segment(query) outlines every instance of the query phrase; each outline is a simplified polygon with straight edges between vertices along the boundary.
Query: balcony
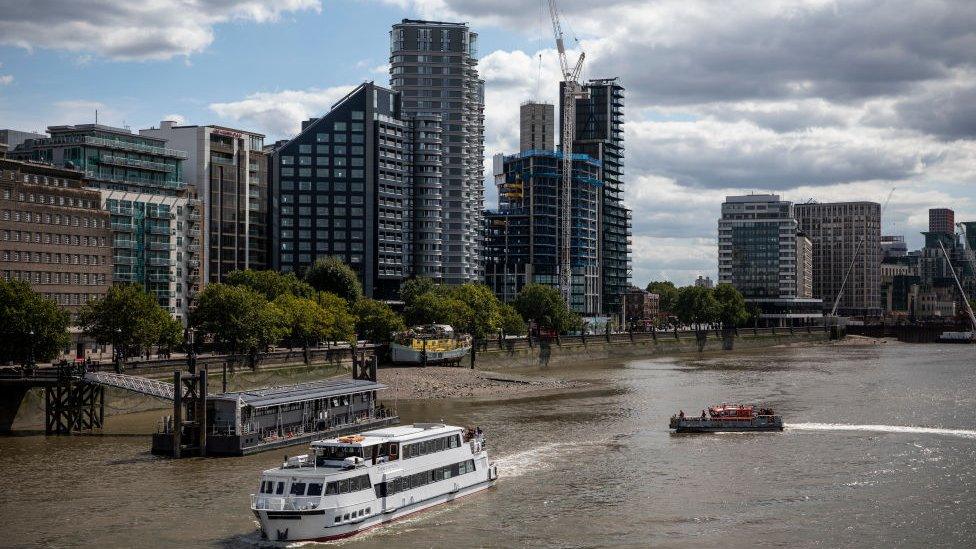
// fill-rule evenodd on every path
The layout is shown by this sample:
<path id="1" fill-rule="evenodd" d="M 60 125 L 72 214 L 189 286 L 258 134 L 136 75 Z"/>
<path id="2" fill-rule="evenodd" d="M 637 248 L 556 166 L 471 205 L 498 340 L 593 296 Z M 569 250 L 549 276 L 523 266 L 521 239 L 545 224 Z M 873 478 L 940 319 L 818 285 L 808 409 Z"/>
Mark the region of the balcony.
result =
<path id="1" fill-rule="evenodd" d="M 91 136 L 82 136 L 80 142 L 90 145 L 129 151 L 135 151 L 172 157 L 183 159 L 187 159 L 189 154 L 185 151 L 172 149 L 112 139 L 99 138 Z M 57 139 L 59 141 L 63 141 L 71 143 L 79 143 L 77 136 Z"/>
<path id="2" fill-rule="evenodd" d="M 118 248 L 125 248 L 130 249 L 136 247 L 136 241 L 132 239 L 116 239 L 113 243 L 113 247 Z"/>
<path id="3" fill-rule="evenodd" d="M 116 183 L 126 185 L 147 186 L 170 190 L 179 191 L 186 190 L 187 184 L 182 181 L 167 181 L 150 178 L 131 176 L 117 176 L 106 174 L 102 174 L 93 170 L 87 170 L 85 173 L 88 178 L 96 181 L 103 182 Z"/>
<path id="4" fill-rule="evenodd" d="M 131 223 L 116 222 L 112 222 L 111 227 L 113 231 L 126 232 L 131 232 L 135 230 L 135 226 Z"/>
<path id="5" fill-rule="evenodd" d="M 103 155 L 98 160 L 100 164 L 106 164 L 120 166 L 137 168 L 170 173 L 177 171 L 175 165 L 158 162 L 147 161 L 111 155 Z"/>
<path id="6" fill-rule="evenodd" d="M 156 267 L 170 267 L 175 265 L 175 261 L 168 258 L 150 258 L 147 260 L 147 264 Z"/>

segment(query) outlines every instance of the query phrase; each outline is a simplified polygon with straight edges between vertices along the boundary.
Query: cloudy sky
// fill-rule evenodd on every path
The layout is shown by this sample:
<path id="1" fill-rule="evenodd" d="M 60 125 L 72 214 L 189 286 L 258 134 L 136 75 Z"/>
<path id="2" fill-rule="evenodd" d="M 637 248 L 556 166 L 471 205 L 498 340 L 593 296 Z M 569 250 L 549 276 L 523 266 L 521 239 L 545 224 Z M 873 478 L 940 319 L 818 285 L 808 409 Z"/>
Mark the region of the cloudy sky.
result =
<path id="1" fill-rule="evenodd" d="M 719 208 L 725 194 L 772 190 L 793 201 L 891 200 L 884 214 L 884 230 L 918 245 L 929 207 L 954 207 L 958 220 L 976 219 L 976 2 L 965 0 L 799 0 L 755 2 L 704 0 L 560 0 L 565 30 L 586 53 L 585 78 L 618 77 L 626 89 L 626 197 L 634 213 L 634 283 L 667 277 L 685 284 L 700 274 L 716 276 L 715 231 Z M 537 0 L 33 0 L 0 0 L 0 128 L 43 130 L 47 125 L 91 122 L 98 108 L 100 122 L 143 129 L 163 119 L 222 124 L 261 131 L 274 138 L 291 136 L 304 118 L 320 115 L 352 86 L 367 79 L 386 84 L 390 25 L 404 17 L 467 21 L 480 33 L 481 74 L 486 81 L 487 153 L 517 151 L 517 104 L 530 98 L 555 101 L 559 76 L 545 3 Z"/>

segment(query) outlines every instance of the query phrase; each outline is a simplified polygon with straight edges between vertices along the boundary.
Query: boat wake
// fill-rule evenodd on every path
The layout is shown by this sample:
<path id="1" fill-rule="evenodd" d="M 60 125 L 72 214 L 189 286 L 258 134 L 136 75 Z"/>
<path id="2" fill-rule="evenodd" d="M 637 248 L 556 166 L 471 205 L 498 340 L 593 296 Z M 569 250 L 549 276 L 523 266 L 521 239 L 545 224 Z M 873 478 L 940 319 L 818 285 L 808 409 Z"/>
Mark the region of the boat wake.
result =
<path id="1" fill-rule="evenodd" d="M 784 425 L 787 430 L 826 431 L 846 431 L 888 433 L 929 434 L 954 437 L 976 440 L 976 430 L 954 429 L 908 426 L 884 425 L 866 425 L 823 423 L 793 423 Z"/>
<path id="2" fill-rule="evenodd" d="M 540 446 L 500 457 L 493 460 L 498 468 L 500 480 L 520 476 L 526 473 L 549 468 L 555 462 L 565 457 L 567 453 L 578 451 L 588 447 L 610 445 L 618 435 L 606 439 L 591 441 L 584 441 L 544 444 Z"/>

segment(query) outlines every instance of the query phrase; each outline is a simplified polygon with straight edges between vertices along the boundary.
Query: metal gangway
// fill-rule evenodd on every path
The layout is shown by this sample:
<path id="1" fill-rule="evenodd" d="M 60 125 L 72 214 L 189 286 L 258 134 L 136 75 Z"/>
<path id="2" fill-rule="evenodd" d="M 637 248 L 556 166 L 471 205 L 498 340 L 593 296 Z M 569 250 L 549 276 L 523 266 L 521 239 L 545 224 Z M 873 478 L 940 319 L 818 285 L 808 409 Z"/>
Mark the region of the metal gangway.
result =
<path id="1" fill-rule="evenodd" d="M 142 377 L 108 372 L 86 372 L 82 378 L 85 382 L 98 385 L 114 387 L 171 401 L 174 401 L 174 384 Z"/>

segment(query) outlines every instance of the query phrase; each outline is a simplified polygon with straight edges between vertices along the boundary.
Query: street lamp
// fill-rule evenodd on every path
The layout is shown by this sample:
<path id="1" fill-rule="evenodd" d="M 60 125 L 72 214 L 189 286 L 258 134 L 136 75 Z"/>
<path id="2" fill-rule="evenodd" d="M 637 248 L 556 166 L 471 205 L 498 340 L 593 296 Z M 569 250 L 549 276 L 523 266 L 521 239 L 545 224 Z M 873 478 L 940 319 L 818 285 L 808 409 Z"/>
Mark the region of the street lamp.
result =
<path id="1" fill-rule="evenodd" d="M 35 333 L 32 328 L 29 332 L 29 341 L 30 339 L 29 354 L 27 364 L 29 369 L 33 370 L 35 365 L 34 351 L 35 343 Z"/>
<path id="2" fill-rule="evenodd" d="M 122 357 L 123 353 L 119 346 L 120 344 L 122 329 L 117 327 L 115 330 L 115 337 L 113 341 L 113 353 L 115 356 L 115 367 L 116 373 L 122 373 Z"/>

